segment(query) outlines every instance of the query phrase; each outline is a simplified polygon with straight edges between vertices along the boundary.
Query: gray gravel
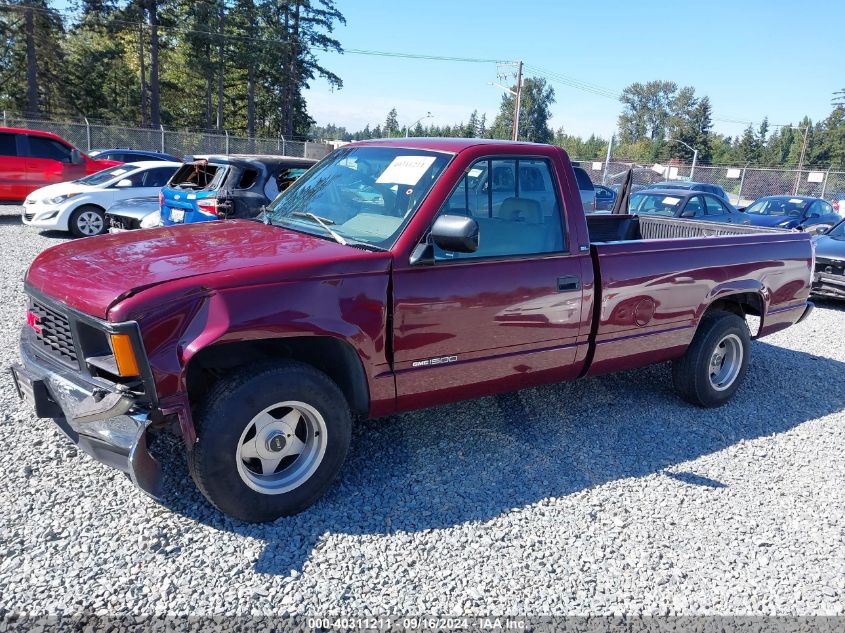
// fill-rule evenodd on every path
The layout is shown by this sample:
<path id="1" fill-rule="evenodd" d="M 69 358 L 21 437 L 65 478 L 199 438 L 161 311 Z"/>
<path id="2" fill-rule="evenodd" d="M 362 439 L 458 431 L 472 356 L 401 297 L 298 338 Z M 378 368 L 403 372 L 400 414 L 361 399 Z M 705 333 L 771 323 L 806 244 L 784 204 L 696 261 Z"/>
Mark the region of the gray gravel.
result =
<path id="1" fill-rule="evenodd" d="M 90 609 L 113 613 L 377 615 L 394 614 L 845 614 L 845 414 L 844 306 L 821 302 L 810 320 L 755 345 L 747 382 L 729 406 L 708 412 L 684 404 L 672 393 L 668 366 L 658 366 L 604 378 L 531 390 L 359 424 L 341 480 L 311 512 L 260 527 L 229 520 L 210 508 L 195 490 L 175 442 L 161 442 L 170 482 L 167 505 L 159 505 L 135 489 L 125 477 L 93 461 L 67 443 L 49 421 L 36 419 L 16 398 L 8 375 L 0 378 L 0 456 L 0 612 L 57 613 Z M 34 255 L 66 237 L 21 226 L 13 208 L 0 218 L 2 280 L 0 365 L 7 366 L 17 357 L 17 333 L 23 318 L 22 274 Z"/>

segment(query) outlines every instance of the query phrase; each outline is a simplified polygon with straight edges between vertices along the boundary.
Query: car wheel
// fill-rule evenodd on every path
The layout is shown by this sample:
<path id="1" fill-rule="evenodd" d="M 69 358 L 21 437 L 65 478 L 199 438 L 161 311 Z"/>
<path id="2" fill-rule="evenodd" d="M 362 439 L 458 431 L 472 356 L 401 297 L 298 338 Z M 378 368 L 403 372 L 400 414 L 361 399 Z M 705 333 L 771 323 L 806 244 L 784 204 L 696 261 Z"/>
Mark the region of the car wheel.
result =
<path id="1" fill-rule="evenodd" d="M 222 512 L 248 522 L 262 522 L 299 513 L 317 501 L 333 482 L 345 459 L 351 436 L 351 415 L 346 399 L 336 384 L 325 374 L 304 363 L 285 361 L 254 369 L 244 369 L 216 384 L 200 408 L 196 417 L 198 440 L 188 456 L 189 469 L 196 484 L 204 496 Z"/>
<path id="2" fill-rule="evenodd" d="M 80 207 L 73 212 L 69 221 L 69 228 L 71 233 L 76 237 L 85 237 L 103 234 L 107 231 L 107 227 L 104 210 L 98 207 L 89 205 Z"/>
<path id="3" fill-rule="evenodd" d="M 681 358 L 673 362 L 672 369 L 674 386 L 681 396 L 689 402 L 707 408 L 720 406 L 726 403 L 734 394 L 742 382 L 747 372 L 750 353 L 750 334 L 746 321 L 741 317 L 728 311 L 712 311 L 703 317 L 690 346 Z"/>

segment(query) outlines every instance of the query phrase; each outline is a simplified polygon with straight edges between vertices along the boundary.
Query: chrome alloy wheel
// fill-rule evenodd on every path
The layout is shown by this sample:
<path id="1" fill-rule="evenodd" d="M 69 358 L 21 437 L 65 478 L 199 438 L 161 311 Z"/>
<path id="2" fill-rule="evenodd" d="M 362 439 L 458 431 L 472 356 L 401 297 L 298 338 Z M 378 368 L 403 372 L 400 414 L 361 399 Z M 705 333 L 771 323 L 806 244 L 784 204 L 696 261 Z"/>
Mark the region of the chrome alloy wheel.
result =
<path id="1" fill-rule="evenodd" d="M 77 227 L 82 235 L 91 236 L 99 234 L 103 230 L 104 224 L 104 220 L 98 213 L 91 211 L 85 211 L 80 214 L 76 220 Z"/>
<path id="2" fill-rule="evenodd" d="M 270 406 L 256 415 L 245 428 L 238 442 L 236 453 L 236 462 L 239 475 L 245 484 L 260 493 L 273 495 L 286 493 L 300 486 L 314 474 L 324 457 L 328 440 L 327 427 L 322 415 L 310 405 L 297 401 L 285 401 Z"/>
<path id="3" fill-rule="evenodd" d="M 742 366 L 744 353 L 741 338 L 735 334 L 727 334 L 715 347 L 709 363 L 709 379 L 712 387 L 718 391 L 723 391 L 729 388 L 735 381 Z"/>

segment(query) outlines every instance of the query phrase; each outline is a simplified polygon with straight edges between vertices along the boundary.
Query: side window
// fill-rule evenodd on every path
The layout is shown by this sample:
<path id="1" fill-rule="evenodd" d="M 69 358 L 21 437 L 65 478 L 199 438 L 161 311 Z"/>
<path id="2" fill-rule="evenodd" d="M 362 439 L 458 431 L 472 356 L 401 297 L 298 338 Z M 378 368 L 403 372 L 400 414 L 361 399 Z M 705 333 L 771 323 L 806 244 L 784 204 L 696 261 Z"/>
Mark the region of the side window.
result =
<path id="1" fill-rule="evenodd" d="M 147 173 L 143 171 L 138 171 L 127 176 L 126 178 L 132 182 L 131 187 L 139 187 L 144 186 L 144 184 Z"/>
<path id="2" fill-rule="evenodd" d="M 53 139 L 39 136 L 29 136 L 30 157 L 34 158 L 49 159 L 67 163 L 71 163 L 71 148 Z"/>
<path id="3" fill-rule="evenodd" d="M 0 133 L 0 156 L 17 156 L 16 139 L 16 135 L 12 133 Z"/>
<path id="4" fill-rule="evenodd" d="M 690 198 L 684 210 L 684 216 L 689 217 L 699 217 L 703 215 L 703 207 L 700 196 L 695 196 Z M 692 211 L 693 215 L 689 215 Z"/>
<path id="5" fill-rule="evenodd" d="M 159 188 L 164 186 L 175 172 L 175 168 L 156 168 L 147 170 L 144 174 L 143 186 Z"/>
<path id="6" fill-rule="evenodd" d="M 239 189 L 248 189 L 254 185 L 258 177 L 258 171 L 254 169 L 243 169 L 239 182 L 236 188 Z"/>
<path id="7" fill-rule="evenodd" d="M 479 225 L 479 249 L 474 253 L 446 253 L 435 246 L 435 261 L 475 258 L 516 256 L 560 252 L 564 249 L 565 239 L 561 215 L 561 207 L 550 165 L 545 159 L 527 159 L 485 159 L 474 164 L 457 186 L 440 211 L 441 214 L 464 214 L 473 216 Z"/>
<path id="8" fill-rule="evenodd" d="M 832 205 L 827 202 L 821 202 L 820 204 L 821 208 L 820 213 L 823 215 L 830 215 L 835 213 L 834 209 L 833 209 Z"/>
<path id="9" fill-rule="evenodd" d="M 704 196 L 706 208 L 706 215 L 711 216 L 725 215 L 728 211 L 719 200 L 712 196 Z"/>

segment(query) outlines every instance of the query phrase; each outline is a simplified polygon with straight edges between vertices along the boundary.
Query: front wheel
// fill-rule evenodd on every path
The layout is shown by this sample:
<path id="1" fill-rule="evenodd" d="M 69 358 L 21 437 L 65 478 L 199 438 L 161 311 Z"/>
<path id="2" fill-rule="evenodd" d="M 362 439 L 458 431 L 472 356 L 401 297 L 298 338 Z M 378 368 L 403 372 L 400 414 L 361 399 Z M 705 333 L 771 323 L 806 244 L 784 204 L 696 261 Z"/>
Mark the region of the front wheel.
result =
<path id="1" fill-rule="evenodd" d="M 89 205 L 80 207 L 73 212 L 69 220 L 69 231 L 76 237 L 83 237 L 99 235 L 105 233 L 107 230 L 104 211 L 98 207 Z"/>
<path id="2" fill-rule="evenodd" d="M 725 311 L 714 311 L 703 316 L 690 347 L 681 358 L 673 362 L 672 369 L 674 386 L 681 396 L 689 402 L 707 408 L 717 407 L 726 403 L 734 394 L 743 380 L 747 371 L 750 353 L 750 334 L 746 321 L 736 314 Z"/>
<path id="3" fill-rule="evenodd" d="M 189 454 L 189 467 L 196 484 L 205 497 L 222 512 L 246 521 L 261 522 L 298 513 L 315 503 L 333 482 L 345 459 L 351 436 L 351 414 L 342 392 L 329 377 L 309 365 L 292 361 L 286 361 L 254 370 L 242 370 L 216 384 L 197 413 L 198 441 Z"/>

